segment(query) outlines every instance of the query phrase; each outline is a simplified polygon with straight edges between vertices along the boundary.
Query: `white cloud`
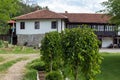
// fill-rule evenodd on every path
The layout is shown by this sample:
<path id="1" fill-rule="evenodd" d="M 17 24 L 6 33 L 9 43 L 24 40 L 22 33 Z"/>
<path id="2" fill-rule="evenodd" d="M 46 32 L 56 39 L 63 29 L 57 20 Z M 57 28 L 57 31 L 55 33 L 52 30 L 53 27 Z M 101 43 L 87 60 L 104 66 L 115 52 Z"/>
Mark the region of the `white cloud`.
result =
<path id="1" fill-rule="evenodd" d="M 105 0 L 38 0 L 39 5 L 43 7 L 46 6 L 48 6 L 50 10 L 52 10 L 58 12 L 62 12 L 66 11 L 74 13 L 76 12 L 83 13 L 93 13 L 102 9 L 103 8 L 100 3 L 104 2 L 102 1 L 107 1 Z"/>

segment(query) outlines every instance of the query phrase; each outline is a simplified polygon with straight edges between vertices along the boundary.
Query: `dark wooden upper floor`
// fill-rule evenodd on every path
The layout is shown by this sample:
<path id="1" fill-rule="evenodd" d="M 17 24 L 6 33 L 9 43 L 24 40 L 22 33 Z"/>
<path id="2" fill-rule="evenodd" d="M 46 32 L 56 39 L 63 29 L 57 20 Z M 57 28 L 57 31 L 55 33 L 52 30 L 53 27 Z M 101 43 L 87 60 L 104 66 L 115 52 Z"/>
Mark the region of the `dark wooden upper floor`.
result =
<path id="1" fill-rule="evenodd" d="M 94 30 L 95 34 L 99 36 L 116 36 L 117 34 L 116 26 L 112 24 L 81 24 L 75 23 L 77 24 L 73 23 L 68 23 L 66 24 L 66 28 L 67 28 L 71 29 L 69 28 L 75 28 L 80 27 L 80 28 L 84 26 L 90 27 L 90 28 Z"/>

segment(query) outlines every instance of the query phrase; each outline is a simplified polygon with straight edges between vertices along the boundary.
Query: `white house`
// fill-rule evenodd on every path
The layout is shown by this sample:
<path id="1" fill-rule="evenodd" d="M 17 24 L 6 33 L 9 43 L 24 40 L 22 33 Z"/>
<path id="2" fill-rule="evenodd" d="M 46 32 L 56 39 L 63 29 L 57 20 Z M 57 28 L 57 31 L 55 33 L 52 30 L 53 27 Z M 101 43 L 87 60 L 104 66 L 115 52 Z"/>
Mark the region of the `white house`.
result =
<path id="1" fill-rule="evenodd" d="M 69 28 L 82 27 L 83 24 L 85 24 L 89 26 L 93 29 L 95 30 L 95 34 L 97 35 L 99 40 L 102 42 L 100 46 L 101 47 L 110 47 L 111 44 L 119 44 L 120 42 L 119 36 L 117 32 L 116 34 L 115 27 L 115 25 L 114 24 L 110 24 L 109 21 L 110 17 L 103 14 L 99 14 L 81 13 L 66 13 L 68 12 L 62 13 L 58 13 L 48 10 L 39 10 L 26 14 L 16 17 L 16 27 L 17 41 L 19 45 L 22 45 L 27 44 L 29 46 L 35 46 L 39 44 L 41 40 L 44 36 L 44 34 L 52 31 L 56 31 L 60 32 L 66 28 Z"/>
<path id="2" fill-rule="evenodd" d="M 16 17 L 16 32 L 18 40 L 18 44 L 21 45 L 23 45 L 27 43 L 30 47 L 31 44 L 31 46 L 38 45 L 43 37 L 45 33 L 53 31 L 55 31 L 62 32 L 60 31 L 64 30 L 65 26 L 65 20 L 67 17 L 63 15 L 59 14 L 56 13 L 48 10 L 38 10 L 34 12 L 33 12 L 23 15 Z"/>

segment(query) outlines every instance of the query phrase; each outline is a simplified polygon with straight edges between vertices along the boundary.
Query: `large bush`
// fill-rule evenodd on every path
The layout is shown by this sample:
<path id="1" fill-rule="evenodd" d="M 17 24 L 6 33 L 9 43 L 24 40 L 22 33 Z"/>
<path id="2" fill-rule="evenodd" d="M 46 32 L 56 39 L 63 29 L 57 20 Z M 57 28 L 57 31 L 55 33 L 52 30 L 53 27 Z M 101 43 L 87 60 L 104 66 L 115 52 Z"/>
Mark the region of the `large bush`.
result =
<path id="1" fill-rule="evenodd" d="M 45 63 L 47 71 L 50 71 L 59 69 L 61 60 L 61 37 L 59 33 L 57 32 L 51 32 L 46 34 L 45 35 L 45 36 L 43 40 L 42 39 L 41 52 L 42 56 L 41 57 L 42 59 Z"/>
<path id="2" fill-rule="evenodd" d="M 98 41 L 97 37 L 91 29 L 87 28 L 73 28 L 75 29 L 66 30 L 62 33 L 63 37 L 62 35 L 62 40 L 63 56 L 62 55 L 63 59 L 63 60 L 65 63 L 64 65 L 68 64 L 71 69 L 73 73 L 74 79 L 74 80 L 78 80 L 79 79 L 78 76 L 79 73 L 83 74 L 86 79 L 87 80 L 93 80 L 95 75 L 100 72 L 100 70 L 101 56 L 98 54 L 99 50 Z"/>
<path id="3" fill-rule="evenodd" d="M 47 33 L 44 38 L 42 42 L 41 51 L 42 56 L 42 60 L 45 62 L 46 68 L 49 71 L 55 70 L 55 71 L 59 69 L 62 73 L 64 76 L 64 78 L 69 76 L 69 73 L 71 74 L 72 74 L 74 80 L 78 80 L 81 79 L 80 74 L 86 79 L 84 80 L 94 80 L 97 73 L 98 74 L 100 72 L 101 56 L 97 53 L 99 52 L 99 48 L 98 44 L 99 42 L 96 35 L 94 33 L 92 29 L 86 28 L 76 28 L 72 29 L 68 29 L 62 32 L 63 33 L 53 32 Z M 70 72 L 68 73 L 65 72 Z"/>

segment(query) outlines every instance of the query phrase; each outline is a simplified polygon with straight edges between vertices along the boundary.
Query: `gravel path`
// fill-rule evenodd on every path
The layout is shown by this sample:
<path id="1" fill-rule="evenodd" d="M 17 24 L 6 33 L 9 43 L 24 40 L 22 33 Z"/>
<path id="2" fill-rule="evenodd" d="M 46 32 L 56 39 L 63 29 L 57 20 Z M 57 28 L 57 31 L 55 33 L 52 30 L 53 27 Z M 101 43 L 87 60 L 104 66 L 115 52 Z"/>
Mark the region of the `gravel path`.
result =
<path id="1" fill-rule="evenodd" d="M 29 57 L 27 60 L 23 60 L 19 62 L 18 62 L 8 69 L 6 73 L 5 74 L 1 74 L 3 75 L 0 79 L 1 80 L 22 80 L 22 78 L 24 74 L 25 69 L 25 65 L 29 62 L 30 62 L 35 59 L 38 58 L 39 58 L 39 54 L 28 54 L 27 56 L 23 54 L 22 56 L 25 57 Z M 16 53 L 16 55 L 17 55 L 17 54 Z"/>

